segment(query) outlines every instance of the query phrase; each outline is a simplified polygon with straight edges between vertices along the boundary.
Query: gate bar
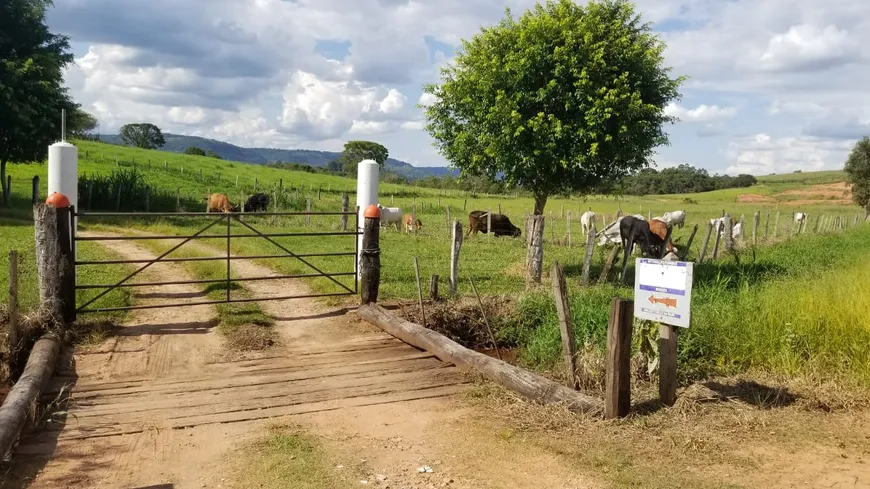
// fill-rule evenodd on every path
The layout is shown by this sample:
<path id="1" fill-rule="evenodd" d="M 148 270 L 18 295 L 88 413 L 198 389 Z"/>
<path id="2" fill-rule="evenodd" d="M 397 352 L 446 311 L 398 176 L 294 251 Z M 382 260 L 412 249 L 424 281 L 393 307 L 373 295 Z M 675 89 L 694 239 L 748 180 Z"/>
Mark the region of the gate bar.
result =
<path id="1" fill-rule="evenodd" d="M 131 259 L 129 260 L 82 261 L 76 261 L 75 266 L 86 265 L 123 264 L 148 263 L 154 260 L 148 259 Z M 170 258 L 163 259 L 162 262 L 177 262 L 200 261 L 221 261 L 227 259 L 223 256 L 213 256 L 211 257 Z M 245 256 L 234 255 L 230 257 L 231 260 L 250 259 L 259 259 L 286 258 L 290 255 L 284 254 L 279 255 L 243 255 Z M 301 257 L 320 257 L 351 256 L 356 254 L 353 252 L 334 252 L 332 253 L 323 253 L 301 254 L 295 255 Z"/>
<path id="2" fill-rule="evenodd" d="M 214 235 L 197 235 L 190 236 L 181 235 L 177 236 L 168 236 L 164 235 L 158 236 L 98 236 L 82 237 L 76 238 L 80 241 L 114 241 L 137 240 L 142 240 L 193 239 L 222 239 L 226 237 L 226 234 Z M 330 232 L 288 233 L 276 233 L 266 234 L 257 232 L 254 228 L 250 228 L 259 234 L 237 234 L 232 236 L 233 238 L 274 237 L 294 237 L 298 236 L 302 237 L 319 236 L 337 236 L 352 235 L 356 236 L 360 233 L 348 232 Z M 224 217 L 220 217 L 217 221 L 222 221 Z"/>
<path id="3" fill-rule="evenodd" d="M 146 286 L 181 285 L 192 284 L 204 284 L 223 283 L 228 281 L 223 278 L 219 279 L 207 279 L 159 282 L 146 282 L 126 283 L 118 285 L 106 284 L 96 284 L 76 285 L 76 290 L 107 288 L 116 288 Z M 230 278 L 230 282 L 253 281 L 260 281 L 276 279 L 286 279 L 315 278 L 325 276 L 351 276 L 355 272 L 340 272 L 336 273 L 312 274 L 279 275 L 256 277 Z"/>
<path id="4" fill-rule="evenodd" d="M 283 300 L 313 298 L 339 296 L 345 296 L 349 294 L 343 292 L 337 293 L 329 293 L 287 296 L 266 297 L 254 298 L 233 299 L 229 301 L 223 300 L 204 301 L 183 303 L 146 305 L 104 308 L 84 309 L 77 311 L 81 313 L 108 312 L 147 309 L 175 307 L 236 303 L 256 302 L 270 300 Z"/>
<path id="5" fill-rule="evenodd" d="M 297 212 L 271 212 L 267 213 L 247 212 L 222 212 L 218 213 L 214 212 L 118 212 L 76 212 L 75 216 L 102 217 L 147 217 L 151 216 L 158 217 L 187 216 L 214 216 L 217 214 L 233 216 L 303 216 L 307 215 L 318 216 L 332 216 L 351 215 L 351 212 L 347 212 L 335 211 L 331 212 L 305 211 Z"/>

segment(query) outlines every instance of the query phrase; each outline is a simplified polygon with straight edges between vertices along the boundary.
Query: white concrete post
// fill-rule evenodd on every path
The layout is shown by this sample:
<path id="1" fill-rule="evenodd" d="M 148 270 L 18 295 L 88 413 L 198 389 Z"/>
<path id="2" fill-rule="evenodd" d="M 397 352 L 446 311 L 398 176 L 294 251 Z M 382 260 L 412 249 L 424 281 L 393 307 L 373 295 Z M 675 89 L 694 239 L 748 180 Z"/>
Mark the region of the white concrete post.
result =
<path id="1" fill-rule="evenodd" d="M 361 258 L 363 237 L 362 233 L 365 220 L 363 215 L 366 208 L 370 205 L 378 203 L 378 190 L 379 168 L 378 163 L 373 160 L 368 159 L 361 161 L 358 165 L 357 196 L 358 216 L 358 249 L 357 262 L 359 265 Z M 358 278 L 360 275 L 360 269 L 358 266 Z"/>

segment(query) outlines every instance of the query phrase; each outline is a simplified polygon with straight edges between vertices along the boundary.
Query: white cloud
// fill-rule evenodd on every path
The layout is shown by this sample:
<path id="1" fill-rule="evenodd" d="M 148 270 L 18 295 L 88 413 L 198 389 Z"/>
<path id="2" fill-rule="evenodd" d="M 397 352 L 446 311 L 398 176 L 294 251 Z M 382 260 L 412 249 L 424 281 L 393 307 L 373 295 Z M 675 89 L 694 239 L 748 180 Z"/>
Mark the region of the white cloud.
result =
<path id="1" fill-rule="evenodd" d="M 730 163 L 726 171 L 731 174 L 744 173 L 763 175 L 774 173 L 786 173 L 798 170 L 828 170 L 841 168 L 849 151 L 854 143 L 853 141 L 833 141 L 812 137 L 787 137 L 775 138 L 763 132 L 752 136 L 739 139 L 730 143 L 727 155 Z"/>
<path id="2" fill-rule="evenodd" d="M 693 109 L 687 109 L 675 103 L 669 103 L 665 108 L 665 114 L 678 117 L 681 121 L 688 122 L 709 122 L 734 117 L 737 111 L 735 107 L 720 107 L 716 105 L 710 105 L 702 104 Z"/>
<path id="3" fill-rule="evenodd" d="M 768 43 L 766 50 L 760 55 L 758 69 L 777 72 L 818 68 L 826 69 L 840 63 L 845 63 L 856 60 L 860 54 L 860 46 L 852 41 L 848 33 L 834 25 L 830 25 L 820 28 L 814 25 L 803 24 L 790 27 L 786 33 L 773 35 Z"/>

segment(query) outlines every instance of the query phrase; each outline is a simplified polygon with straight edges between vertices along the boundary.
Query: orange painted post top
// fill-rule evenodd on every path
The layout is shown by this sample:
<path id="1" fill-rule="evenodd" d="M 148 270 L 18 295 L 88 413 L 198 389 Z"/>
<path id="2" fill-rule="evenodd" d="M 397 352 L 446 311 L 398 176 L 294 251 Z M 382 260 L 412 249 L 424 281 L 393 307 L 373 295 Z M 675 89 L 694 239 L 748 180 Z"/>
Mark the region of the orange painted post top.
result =
<path id="1" fill-rule="evenodd" d="M 365 218 L 375 218 L 380 219 L 381 215 L 380 209 L 377 205 L 373 204 L 365 208 L 364 215 Z"/>
<path id="2" fill-rule="evenodd" d="M 64 194 L 57 192 L 53 192 L 46 200 L 46 204 L 54 206 L 56 208 L 64 208 L 70 206 L 70 202 L 68 198 Z"/>

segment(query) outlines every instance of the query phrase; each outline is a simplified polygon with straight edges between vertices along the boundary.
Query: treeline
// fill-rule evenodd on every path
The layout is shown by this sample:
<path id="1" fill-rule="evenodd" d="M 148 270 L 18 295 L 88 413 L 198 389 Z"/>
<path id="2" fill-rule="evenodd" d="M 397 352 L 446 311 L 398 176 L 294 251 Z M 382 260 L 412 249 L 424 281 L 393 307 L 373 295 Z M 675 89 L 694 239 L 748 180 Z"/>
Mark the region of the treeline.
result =
<path id="1" fill-rule="evenodd" d="M 754 176 L 747 174 L 741 174 L 737 176 L 719 175 L 710 175 L 706 170 L 683 164 L 672 168 L 666 168 L 660 171 L 650 168 L 642 170 L 636 174 L 625 178 L 617 184 L 615 189 L 626 195 L 650 195 L 695 193 L 732 188 L 743 188 L 753 186 L 757 181 Z"/>

